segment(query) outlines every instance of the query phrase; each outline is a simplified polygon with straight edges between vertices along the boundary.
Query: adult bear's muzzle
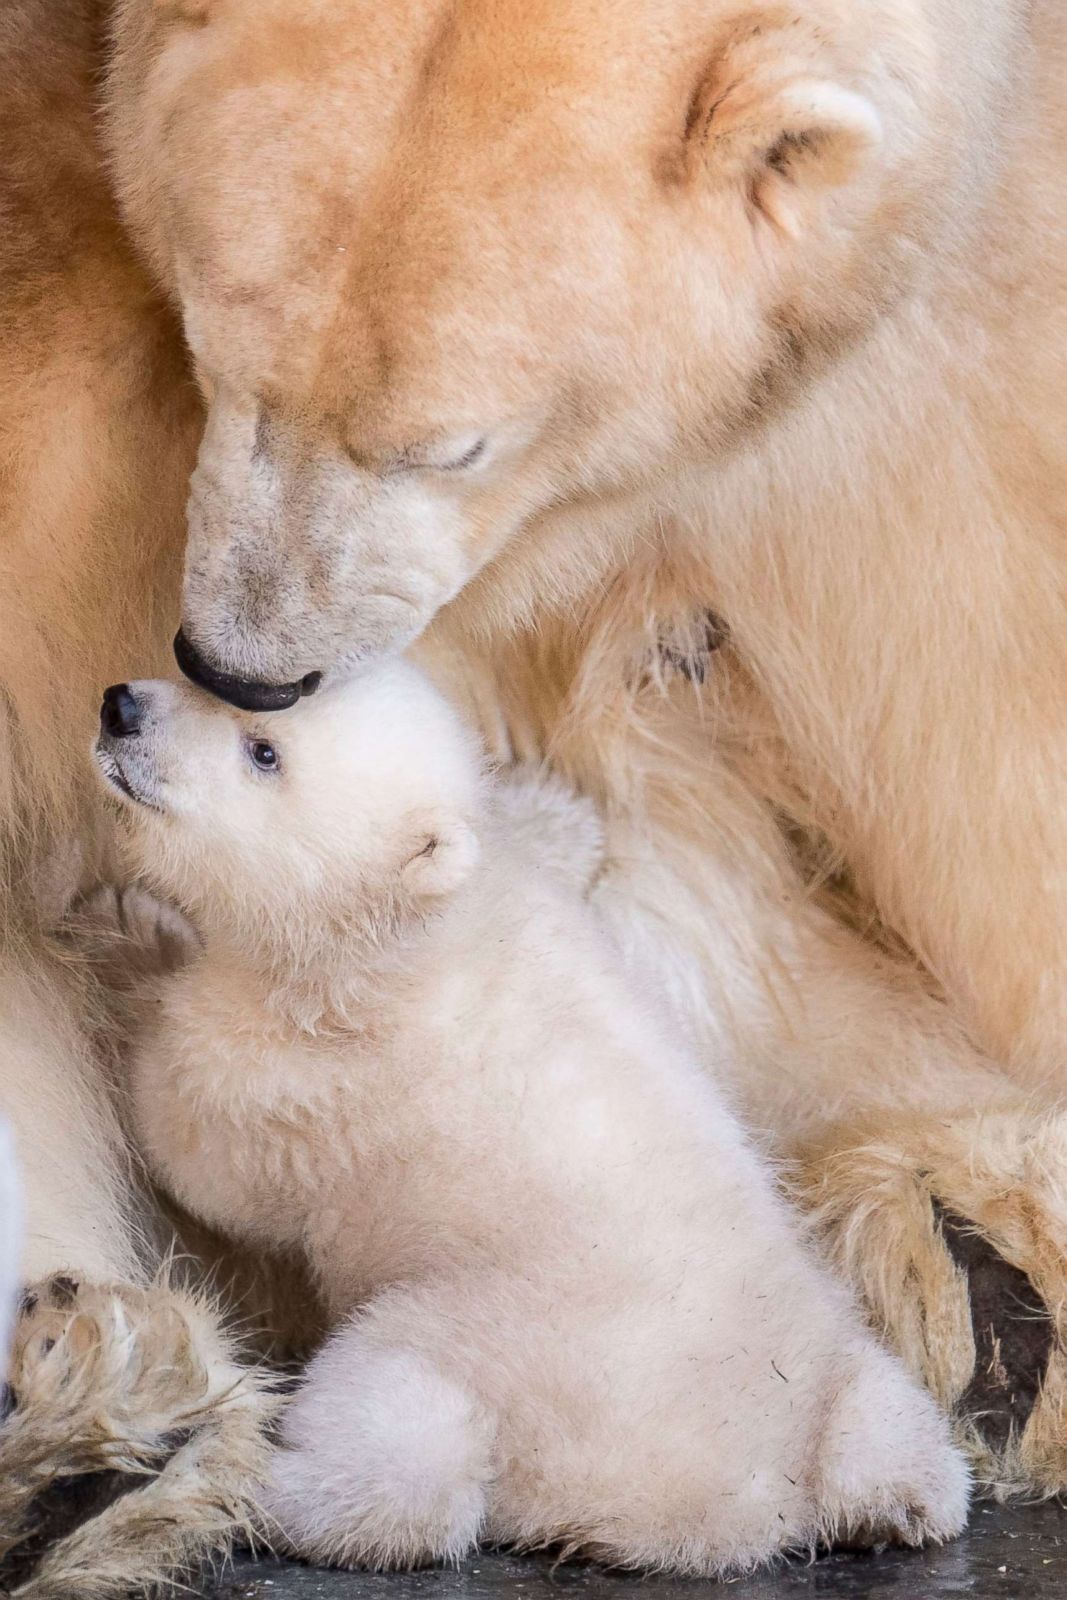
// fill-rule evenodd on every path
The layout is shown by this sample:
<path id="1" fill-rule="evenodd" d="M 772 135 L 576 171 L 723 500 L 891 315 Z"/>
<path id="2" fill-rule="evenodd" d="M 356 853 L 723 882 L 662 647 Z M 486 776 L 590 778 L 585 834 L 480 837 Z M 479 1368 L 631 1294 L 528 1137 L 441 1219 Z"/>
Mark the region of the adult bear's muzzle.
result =
<path id="1" fill-rule="evenodd" d="M 272 684 L 225 672 L 211 665 L 180 628 L 174 640 L 174 655 L 180 670 L 192 682 L 218 698 L 240 709 L 248 711 L 275 711 L 291 707 L 301 696 L 314 693 L 322 681 L 322 672 L 312 671 L 292 683 Z"/>

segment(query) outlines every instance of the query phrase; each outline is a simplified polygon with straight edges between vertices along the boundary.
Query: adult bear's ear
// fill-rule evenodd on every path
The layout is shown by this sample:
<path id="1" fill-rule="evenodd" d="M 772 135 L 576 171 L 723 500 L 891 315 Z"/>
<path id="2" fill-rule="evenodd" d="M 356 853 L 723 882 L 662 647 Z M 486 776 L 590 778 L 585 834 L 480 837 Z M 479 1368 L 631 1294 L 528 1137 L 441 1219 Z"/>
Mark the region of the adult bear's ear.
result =
<path id="1" fill-rule="evenodd" d="M 791 238 L 801 235 L 826 191 L 847 184 L 861 169 L 882 140 L 879 113 L 868 99 L 826 74 L 821 42 L 802 38 L 799 28 L 763 22 L 755 15 L 733 30 L 714 52 L 691 97 L 686 118 L 683 169 L 686 177 L 738 187 L 748 204 Z"/>
<path id="2" fill-rule="evenodd" d="M 423 820 L 416 830 L 411 853 L 407 856 L 401 869 L 401 880 L 405 890 L 416 898 L 439 898 L 454 891 L 466 880 L 479 859 L 480 847 L 477 835 L 467 822 L 459 816 L 440 816 Z"/>

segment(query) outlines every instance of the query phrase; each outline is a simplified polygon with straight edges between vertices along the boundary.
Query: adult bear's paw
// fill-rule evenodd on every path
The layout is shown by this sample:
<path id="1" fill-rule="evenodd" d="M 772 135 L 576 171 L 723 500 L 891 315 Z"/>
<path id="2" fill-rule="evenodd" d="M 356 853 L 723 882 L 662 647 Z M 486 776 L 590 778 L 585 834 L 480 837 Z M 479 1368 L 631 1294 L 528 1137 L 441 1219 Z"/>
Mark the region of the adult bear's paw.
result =
<path id="1" fill-rule="evenodd" d="M 0 1440 L 0 1587 L 23 1600 L 68 1600 L 72 1595 L 119 1596 L 157 1584 L 227 1548 L 248 1519 L 247 1493 L 263 1472 L 267 1430 L 276 1406 L 268 1383 L 239 1362 L 209 1303 L 164 1285 L 101 1287 L 58 1274 L 26 1292 L 16 1330 Z"/>
<path id="2" fill-rule="evenodd" d="M 874 1322 L 953 1416 L 971 1459 L 978 1487 L 1002 1497 L 1017 1492 L 1051 1493 L 1067 1488 L 1067 1115 L 1037 1116 L 1023 1108 L 930 1120 L 906 1119 L 852 1144 L 842 1135 L 805 1163 L 801 1175 L 802 1198 L 813 1208 L 833 1256 L 864 1295 Z"/>

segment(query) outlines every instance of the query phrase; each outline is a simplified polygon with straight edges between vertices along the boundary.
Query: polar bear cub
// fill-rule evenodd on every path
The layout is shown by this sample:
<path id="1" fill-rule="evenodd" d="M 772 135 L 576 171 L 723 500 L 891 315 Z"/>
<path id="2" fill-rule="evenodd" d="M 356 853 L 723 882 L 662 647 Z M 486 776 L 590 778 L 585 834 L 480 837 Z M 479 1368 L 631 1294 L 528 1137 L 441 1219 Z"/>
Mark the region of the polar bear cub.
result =
<path id="1" fill-rule="evenodd" d="M 337 1324 L 289 1408 L 264 1503 L 286 1543 L 311 1559 L 386 1567 L 461 1556 L 482 1539 L 526 1546 L 552 1543 L 621 1563 L 703 1574 L 735 1570 L 827 1537 L 939 1539 L 959 1531 L 967 1504 L 966 1472 L 934 1403 L 868 1333 L 844 1292 L 810 1254 L 768 1173 L 698 1064 L 674 1047 L 652 996 L 628 973 L 580 892 L 597 865 L 593 813 L 561 790 L 491 782 L 472 734 L 418 670 L 396 662 L 269 718 L 237 713 L 185 687 L 155 681 L 116 686 L 106 694 L 96 761 L 127 813 L 141 870 L 194 917 L 204 948 L 162 986 L 132 1055 L 130 1092 L 135 1130 L 155 1174 L 189 1210 L 238 1239 L 306 1252 Z"/>

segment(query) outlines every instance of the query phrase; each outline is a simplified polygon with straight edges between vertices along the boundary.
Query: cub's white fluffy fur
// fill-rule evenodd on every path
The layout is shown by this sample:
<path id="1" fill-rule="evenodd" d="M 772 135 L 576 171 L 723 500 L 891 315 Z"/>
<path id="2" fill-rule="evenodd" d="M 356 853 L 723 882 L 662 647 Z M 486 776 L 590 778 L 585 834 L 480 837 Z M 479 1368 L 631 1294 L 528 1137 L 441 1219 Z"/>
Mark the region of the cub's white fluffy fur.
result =
<path id="1" fill-rule="evenodd" d="M 191 911 L 205 941 L 188 966 L 165 980 L 131 1061 L 133 1123 L 155 1171 L 187 1208 L 236 1237 L 306 1251 L 338 1323 L 290 1407 L 264 1499 L 285 1541 L 313 1559 L 387 1566 L 463 1556 L 480 1538 L 587 1550 L 615 1562 L 705 1573 L 741 1568 L 825 1536 L 943 1538 L 962 1526 L 967 1476 L 934 1403 L 865 1330 L 846 1296 L 807 1250 L 768 1173 L 697 1064 L 673 1047 L 657 1009 L 581 897 L 600 864 L 594 816 L 560 787 L 492 785 L 471 734 L 421 673 L 399 662 L 270 719 L 243 716 L 172 684 L 135 683 L 124 736 L 101 736 L 97 760 L 125 800 L 143 870 Z"/>

